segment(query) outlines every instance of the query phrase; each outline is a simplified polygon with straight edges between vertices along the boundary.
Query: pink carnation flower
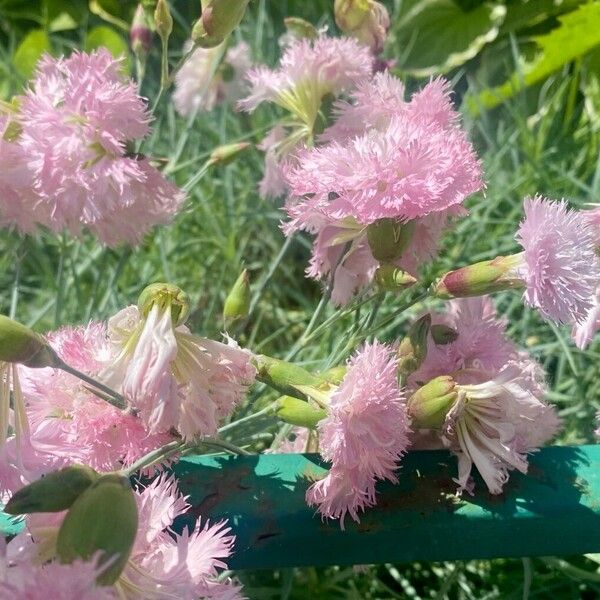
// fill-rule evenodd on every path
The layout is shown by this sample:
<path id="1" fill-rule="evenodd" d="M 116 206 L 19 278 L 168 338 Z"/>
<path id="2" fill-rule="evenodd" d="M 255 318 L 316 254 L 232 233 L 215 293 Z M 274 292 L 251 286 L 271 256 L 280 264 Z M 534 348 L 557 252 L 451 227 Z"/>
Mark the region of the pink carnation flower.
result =
<path id="1" fill-rule="evenodd" d="M 541 368 L 526 357 L 521 357 L 517 360 L 509 362 L 494 378 L 480 383 L 459 385 L 458 400 L 448 413 L 444 424 L 442 440 L 447 447 L 454 451 L 458 458 L 458 476 L 456 480 L 462 490 L 471 490 L 473 485 L 470 477 L 471 469 L 475 465 L 491 494 L 499 494 L 508 479 L 510 470 L 516 469 L 523 473 L 528 472 L 527 453 L 532 452 L 555 435 L 559 428 L 560 422 L 552 406 L 545 404 L 542 399 L 545 390 L 541 381 Z"/>
<path id="2" fill-rule="evenodd" d="M 521 261 L 517 269 L 526 286 L 524 294 L 525 302 L 536 309 L 546 318 L 560 323 L 569 322 L 581 323 L 594 305 L 596 285 L 600 279 L 600 263 L 595 253 L 593 236 L 584 213 L 570 210 L 565 201 L 555 202 L 537 196 L 533 198 L 526 198 L 524 202 L 525 217 L 519 228 L 516 238 L 525 251 L 520 255 Z"/>
<path id="3" fill-rule="evenodd" d="M 150 117 L 145 101 L 137 94 L 134 84 L 125 80 L 120 71 L 120 65 L 107 50 L 102 49 L 89 54 L 75 52 L 67 59 L 44 58 L 40 63 L 31 87 L 21 99 L 19 119 L 22 130 L 17 141 L 27 156 L 27 165 L 31 175 L 31 187 L 37 197 L 30 219 L 55 231 L 66 230 L 77 236 L 84 227 L 95 233 L 105 244 L 114 245 L 120 242 L 137 243 L 152 226 L 169 221 L 183 203 L 184 193 L 170 183 L 145 159 L 134 159 L 126 155 L 126 143 L 143 138 L 147 134 Z M 18 218 L 12 220 L 20 227 Z"/>
<path id="4" fill-rule="evenodd" d="M 397 381 L 397 361 L 391 348 L 377 342 L 364 345 L 349 362 L 347 373 L 339 387 L 331 397 L 328 417 L 318 425 L 322 458 L 332 463 L 329 474 L 309 488 L 306 495 L 307 503 L 318 506 L 319 512 L 325 517 L 339 519 L 343 529 L 345 515 L 349 514 L 354 520 L 359 521 L 358 512 L 376 504 L 376 480 L 398 481 L 395 472 L 408 446 L 409 425 L 404 398 Z"/>
<path id="5" fill-rule="evenodd" d="M 216 64 L 223 54 L 223 45 L 207 49 L 201 48 L 196 48 L 181 67 L 176 74 L 173 100 L 178 113 L 187 118 L 196 110 L 201 109 L 209 111 L 218 103 L 226 101 L 235 101 L 242 97 L 245 90 L 243 78 L 252 65 L 249 46 L 243 41 L 228 49 L 221 65 Z M 188 51 L 191 46 L 189 43 L 186 47 Z"/>
<path id="6" fill-rule="evenodd" d="M 203 435 L 211 435 L 216 432 L 219 421 L 230 414 L 254 379 L 256 370 L 251 363 L 251 353 L 242 349 L 229 337 L 226 344 L 192 335 L 185 326 L 173 327 L 170 306 L 162 311 L 156 303 L 144 320 L 136 307 L 132 306 L 119 312 L 109 322 L 109 329 L 115 350 L 115 358 L 102 373 L 103 380 L 113 388 L 120 389 L 133 408 L 139 411 L 142 419 L 152 433 L 167 432 L 173 427 L 187 440 Z"/>

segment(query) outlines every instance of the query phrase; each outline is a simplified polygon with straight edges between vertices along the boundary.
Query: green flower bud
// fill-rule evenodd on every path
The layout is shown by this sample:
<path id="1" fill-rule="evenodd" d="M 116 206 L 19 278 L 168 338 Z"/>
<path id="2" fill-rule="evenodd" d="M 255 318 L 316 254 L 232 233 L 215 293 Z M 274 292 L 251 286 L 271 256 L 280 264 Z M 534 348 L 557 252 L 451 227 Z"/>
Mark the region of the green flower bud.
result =
<path id="1" fill-rule="evenodd" d="M 452 408 L 458 397 L 458 391 L 456 382 L 449 376 L 440 376 L 430 381 L 425 385 L 418 389 L 409 399 L 407 403 L 409 415 L 412 417 L 415 428 L 428 429 L 439 429 L 443 424 L 448 411 Z"/>
<path id="2" fill-rule="evenodd" d="M 235 143 L 223 145 L 216 148 L 212 151 L 208 160 L 207 164 L 211 166 L 216 165 L 226 165 L 232 162 L 235 157 L 244 150 L 253 144 L 246 142 L 238 142 L 240 143 Z"/>
<path id="3" fill-rule="evenodd" d="M 170 306 L 172 319 L 175 326 L 179 325 L 185 322 L 189 314 L 190 304 L 189 296 L 180 288 L 172 284 L 164 283 L 155 283 L 146 287 L 141 293 L 138 299 L 138 307 L 143 316 L 147 317 L 151 309 L 154 305 L 158 305 L 161 309 L 165 309 Z"/>
<path id="4" fill-rule="evenodd" d="M 137 7 L 133 18 L 130 30 L 130 43 L 134 54 L 140 58 L 145 58 L 148 54 L 152 45 L 152 39 L 153 33 L 143 5 L 140 3 Z"/>
<path id="5" fill-rule="evenodd" d="M 412 324 L 407 334 L 402 340 L 399 345 L 397 353 L 399 361 L 398 371 L 400 375 L 406 377 L 418 369 L 425 359 L 427 354 L 427 338 L 431 322 L 431 316 L 427 314 L 422 317 Z"/>
<path id="6" fill-rule="evenodd" d="M 327 416 L 327 412 L 322 408 L 315 408 L 305 401 L 289 396 L 282 396 L 278 401 L 278 407 L 276 411 L 278 418 L 287 423 L 298 426 L 305 427 L 311 429 L 315 429 L 318 423 Z"/>
<path id="7" fill-rule="evenodd" d="M 166 0 L 158 0 L 154 14 L 154 21 L 156 30 L 164 44 L 168 40 L 172 32 L 173 26 L 173 20 Z"/>
<path id="8" fill-rule="evenodd" d="M 319 377 L 312 374 L 303 368 L 288 362 L 263 355 L 259 355 L 255 357 L 255 365 L 257 369 L 257 379 L 279 391 L 283 394 L 306 399 L 306 394 L 298 389 L 307 387 L 318 388 L 323 382 Z"/>
<path id="9" fill-rule="evenodd" d="M 112 585 L 119 577 L 128 560 L 136 537 L 138 525 L 138 515 L 136 501 L 128 478 L 117 474 L 109 474 L 103 476 L 77 498 L 70 508 L 59 530 L 57 541 L 57 553 L 61 563 L 69 564 L 77 559 L 88 560 L 99 552 L 99 566 L 108 565 L 95 580 L 101 585 Z"/>
<path id="10" fill-rule="evenodd" d="M 288 34 L 295 39 L 304 39 L 313 40 L 317 38 L 319 34 L 317 29 L 310 22 L 298 17 L 286 17 L 284 21 Z"/>
<path id="11" fill-rule="evenodd" d="M 44 512 L 58 512 L 68 509 L 82 493 L 98 480 L 99 474 L 88 466 L 80 465 L 73 465 L 50 473 L 19 490 L 13 495 L 3 510 L 8 514 L 15 515 Z"/>
<path id="12" fill-rule="evenodd" d="M 333 385 L 338 385 L 341 383 L 347 372 L 347 368 L 344 364 L 339 366 L 333 367 L 323 372 L 318 375 L 325 383 Z"/>
<path id="13" fill-rule="evenodd" d="M 499 291 L 521 288 L 525 285 L 516 272 L 521 260 L 519 255 L 497 257 L 491 260 L 479 262 L 444 274 L 433 286 L 432 293 L 439 298 L 446 299 L 475 296 L 479 296 Z"/>
<path id="14" fill-rule="evenodd" d="M 399 258 L 407 247 L 411 240 L 415 229 L 415 221 L 402 222 L 389 218 L 384 218 L 376 221 L 367 227 L 367 238 L 372 253 L 375 259 L 383 263 L 393 262 Z"/>
<path id="15" fill-rule="evenodd" d="M 408 273 L 393 265 L 389 264 L 381 264 L 377 269 L 374 278 L 377 285 L 384 290 L 392 292 L 399 292 L 410 287 L 416 283 L 417 279 Z"/>
<path id="16" fill-rule="evenodd" d="M 230 321 L 246 317 L 249 313 L 250 301 L 250 290 L 248 273 L 245 268 L 237 279 L 234 285 L 226 298 L 223 310 L 223 317 L 225 321 Z"/>
<path id="17" fill-rule="evenodd" d="M 442 324 L 436 324 L 431 326 L 430 330 L 431 334 L 433 340 L 436 345 L 445 345 L 454 342 L 458 337 L 458 331 L 446 325 Z"/>
<path id="18" fill-rule="evenodd" d="M 202 12 L 199 20 L 197 21 L 192 30 L 192 39 L 195 45 L 206 48 L 210 48 L 216 46 L 224 41 L 227 36 L 238 26 L 242 19 L 246 10 L 249 0 L 201 0 Z"/>
<path id="19" fill-rule="evenodd" d="M 5 316 L 0 315 L 0 361 L 14 363 L 19 363 L 32 368 L 56 367 L 63 363 L 43 337 L 37 334 L 27 327 Z"/>

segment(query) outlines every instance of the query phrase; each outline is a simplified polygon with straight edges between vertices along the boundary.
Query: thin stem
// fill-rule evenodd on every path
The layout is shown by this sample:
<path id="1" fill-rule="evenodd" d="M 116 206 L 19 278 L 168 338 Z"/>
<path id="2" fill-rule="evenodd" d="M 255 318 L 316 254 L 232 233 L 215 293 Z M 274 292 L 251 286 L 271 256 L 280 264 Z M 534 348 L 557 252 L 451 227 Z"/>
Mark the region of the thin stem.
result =
<path id="1" fill-rule="evenodd" d="M 226 450 L 233 454 L 242 455 L 251 455 L 253 454 L 231 443 L 221 439 L 205 437 L 198 441 L 202 444 Z"/>
<path id="2" fill-rule="evenodd" d="M 147 454 L 122 471 L 127 477 L 131 477 L 136 472 L 140 470 L 145 469 L 157 463 L 162 462 L 174 454 L 184 449 L 186 444 L 183 440 L 176 440 L 165 445 Z"/>
<path id="3" fill-rule="evenodd" d="M 109 387 L 89 376 L 83 373 L 64 362 L 61 360 L 57 367 L 62 370 L 73 375 L 83 381 L 100 390 L 109 396 L 112 400 L 107 398 L 103 398 L 114 406 L 120 409 L 126 409 L 126 402 L 122 395 Z"/>
<path id="4" fill-rule="evenodd" d="M 61 319 L 61 315 L 63 306 L 64 291 L 65 287 L 64 280 L 64 272 L 65 258 L 67 243 L 64 233 L 61 237 L 61 241 L 59 251 L 59 262 L 57 276 L 57 288 L 55 309 L 54 320 L 55 328 L 59 327 Z"/>
<path id="5" fill-rule="evenodd" d="M 238 426 L 254 420 L 262 416 L 268 415 L 273 412 L 276 403 L 272 402 L 266 407 L 256 412 L 225 425 L 218 429 L 218 433 L 221 434 L 231 430 L 238 427 Z"/>

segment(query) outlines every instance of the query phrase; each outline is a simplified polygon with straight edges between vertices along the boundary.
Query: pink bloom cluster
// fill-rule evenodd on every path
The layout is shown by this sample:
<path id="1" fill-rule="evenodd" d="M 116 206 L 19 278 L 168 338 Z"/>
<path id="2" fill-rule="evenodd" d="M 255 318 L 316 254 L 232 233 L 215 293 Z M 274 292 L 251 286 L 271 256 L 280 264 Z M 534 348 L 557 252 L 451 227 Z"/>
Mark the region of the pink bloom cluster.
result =
<path id="1" fill-rule="evenodd" d="M 146 159 L 127 155 L 127 143 L 142 139 L 148 132 L 150 117 L 145 101 L 138 95 L 133 83 L 124 79 L 119 64 L 104 48 L 90 54 L 75 52 L 67 59 L 42 58 L 30 87 L 20 99 L 15 113 L 0 121 L 0 160 L 7 165 L 0 177 L 1 204 L 0 222 L 28 233 L 38 224 L 55 231 L 65 230 L 78 237 L 83 229 L 91 230 L 104 244 L 137 243 L 153 225 L 169 222 L 185 200 L 183 192 L 169 182 Z"/>
<path id="2" fill-rule="evenodd" d="M 138 532 L 128 563 L 113 587 L 96 587 L 94 580 L 99 571 L 93 561 L 86 563 L 78 561 L 70 565 L 58 564 L 51 553 L 47 555 L 64 517 L 64 513 L 41 513 L 27 517 L 27 530 L 12 540 L 4 551 L 4 560 L 0 555 L 0 598 L 26 597 L 34 600 L 47 598 L 97 600 L 125 598 L 132 600 L 165 600 L 173 598 L 192 599 L 240 600 L 240 587 L 231 580 L 217 581 L 219 571 L 228 567 L 224 561 L 231 555 L 235 538 L 225 522 L 203 525 L 198 521 L 193 530 L 186 530 L 180 534 L 174 534 L 171 528 L 176 517 L 187 512 L 190 506 L 177 489 L 175 480 L 162 475 L 136 494 L 138 509 Z"/>
<path id="3" fill-rule="evenodd" d="M 373 58 L 368 48 L 349 38 L 331 38 L 321 34 L 316 40 L 294 39 L 285 49 L 276 70 L 261 66 L 248 71 L 247 78 L 251 87 L 250 94 L 237 104 L 242 110 L 251 111 L 263 102 L 274 103 L 288 112 L 290 117 L 285 120 L 285 126 L 278 125 L 270 131 L 259 147 L 266 152 L 264 177 L 260 185 L 260 194 L 265 197 L 277 197 L 287 191 L 281 171 L 282 163 L 304 142 L 308 142 L 314 138 L 317 121 L 325 97 L 336 97 L 372 74 Z"/>
<path id="4" fill-rule="evenodd" d="M 285 179 L 290 191 L 286 211 L 290 219 L 283 229 L 289 234 L 301 229 L 316 235 L 311 263 L 307 274 L 320 280 L 332 272 L 334 277 L 333 301 L 340 305 L 347 302 L 354 292 L 370 282 L 378 263 L 373 257 L 366 239 L 366 227 L 386 217 L 415 227 L 410 242 L 396 263 L 402 269 L 412 272 L 436 254 L 438 241 L 450 218 L 466 214 L 462 204 L 466 197 L 482 188 L 481 166 L 450 102 L 448 84 L 440 79 L 432 81 L 408 102 L 404 100 L 404 87 L 399 80 L 384 71 L 359 85 L 352 95 L 353 102 L 338 102 L 336 109 L 337 120 L 322 135 L 323 145 L 299 151 L 286 166 Z"/>
<path id="5" fill-rule="evenodd" d="M 362 347 L 348 363 L 348 371 L 341 384 L 331 396 L 328 417 L 319 423 L 320 449 L 322 456 L 332 464 L 329 474 L 309 488 L 306 497 L 308 503 L 317 505 L 321 514 L 326 517 L 339 519 L 343 529 L 346 513 L 358 522 L 359 512 L 376 504 L 376 481 L 381 480 L 398 481 L 395 472 L 399 466 L 399 462 L 409 445 L 409 424 L 404 397 L 398 386 L 397 375 L 397 361 L 392 348 L 377 342 L 373 342 Z"/>
<path id="6" fill-rule="evenodd" d="M 208 49 L 196 48 L 177 72 L 175 79 L 175 91 L 173 95 L 173 100 L 176 108 L 180 115 L 188 117 L 195 111 L 201 109 L 209 111 L 217 104 L 227 101 L 235 101 L 241 98 L 245 90 L 243 78 L 251 67 L 250 48 L 245 42 L 241 42 L 226 51 L 222 64 L 217 64 L 223 53 L 223 46 L 221 45 Z"/>
<path id="7" fill-rule="evenodd" d="M 531 357 L 521 351 L 504 335 L 505 322 L 497 319 L 493 305 L 488 297 L 450 301 L 447 313 L 432 315 L 432 323 L 450 326 L 457 334 L 456 341 L 437 345 L 430 334 L 427 341 L 427 355 L 421 366 L 409 377 L 409 389 L 414 392 L 423 384 L 438 376 L 450 375 L 457 384 L 457 400 L 448 411 L 440 435 L 440 441 L 457 455 L 459 463 L 458 481 L 461 489 L 471 490 L 472 485 L 470 474 L 474 463 L 492 494 L 500 493 L 511 469 L 515 468 L 523 472 L 527 471 L 526 455 L 553 437 L 561 425 L 553 407 L 544 402 L 545 389 L 542 369 Z"/>

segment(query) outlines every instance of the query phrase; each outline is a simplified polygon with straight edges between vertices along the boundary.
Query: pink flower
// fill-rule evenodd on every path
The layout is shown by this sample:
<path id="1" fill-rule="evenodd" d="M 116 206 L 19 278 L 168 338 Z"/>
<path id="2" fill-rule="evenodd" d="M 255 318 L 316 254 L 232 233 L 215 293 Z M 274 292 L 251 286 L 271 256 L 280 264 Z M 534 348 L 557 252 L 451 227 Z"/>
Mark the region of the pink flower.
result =
<path id="1" fill-rule="evenodd" d="M 11 552 L 12 556 L 6 557 L 6 547 L 2 548 L 5 542 L 0 539 L 0 598 L 6 600 L 17 598 L 31 600 L 71 600 L 75 598 L 83 600 L 116 600 L 118 596 L 112 588 L 95 586 L 95 579 L 98 573 L 98 569 L 93 562 L 76 561 L 68 566 L 55 562 L 39 565 L 33 563 L 17 549 Z M 9 548 L 17 546 L 21 542 L 20 537 L 10 542 Z"/>
<path id="2" fill-rule="evenodd" d="M 470 472 L 474 464 L 492 494 L 499 494 L 508 479 L 510 470 L 516 469 L 523 473 L 528 471 L 527 455 L 555 435 L 559 428 L 560 422 L 553 408 L 545 404 L 542 399 L 545 390 L 540 380 L 541 372 L 538 366 L 527 358 L 521 357 L 517 360 L 509 362 L 494 378 L 481 383 L 458 385 L 458 400 L 447 414 L 442 437 L 444 444 L 456 453 L 458 460 L 458 483 L 461 490 L 472 490 Z"/>
<path id="3" fill-rule="evenodd" d="M 349 362 L 347 373 L 339 387 L 331 397 L 328 417 L 319 424 L 320 445 L 322 457 L 333 464 L 326 478 L 312 485 L 307 492 L 306 499 L 309 504 L 318 506 L 319 512 L 325 517 L 339 519 L 343 529 L 345 515 L 349 514 L 354 520 L 359 521 L 358 512 L 376 504 L 376 480 L 398 481 L 395 474 L 401 458 L 409 444 L 408 438 L 409 426 L 404 398 L 397 381 L 397 361 L 391 348 L 377 342 L 364 345 Z"/>
<path id="4" fill-rule="evenodd" d="M 183 325 L 173 326 L 170 305 L 166 309 L 154 304 L 147 317 L 143 318 L 135 306 L 124 309 L 109 321 L 110 334 L 117 352 L 114 360 L 101 374 L 108 385 L 121 390 L 134 409 L 141 411 L 139 415 L 152 433 L 162 433 L 174 428 L 186 439 L 215 434 L 220 420 L 231 413 L 255 377 L 255 369 L 251 363 L 251 353 L 240 348 L 229 337 L 226 344 L 195 336 Z"/>
<path id="5" fill-rule="evenodd" d="M 127 591 L 127 598 L 160 599 L 180 598 L 190 600 L 197 598 L 239 599 L 240 587 L 230 581 L 216 582 L 219 571 L 228 568 L 224 560 L 232 554 L 235 537 L 230 534 L 231 530 L 224 521 L 213 525 L 197 523 L 193 530 L 185 530 L 180 534 L 174 535 L 171 530 L 175 517 L 188 511 L 190 506 L 178 491 L 175 480 L 162 475 L 137 495 L 139 514 L 139 532 L 130 559 L 120 579 L 121 588 Z"/>
<path id="6" fill-rule="evenodd" d="M 137 243 L 152 226 L 169 221 L 183 203 L 184 195 L 177 187 L 170 183 L 145 159 L 136 159 L 126 156 L 126 142 L 143 138 L 147 134 L 150 117 L 145 101 L 138 96 L 134 84 L 125 80 L 121 74 L 119 62 L 114 60 L 107 50 L 102 49 L 89 54 L 75 52 L 67 59 L 45 58 L 41 61 L 31 87 L 21 99 L 19 119 L 22 130 L 18 137 L 18 143 L 25 153 L 31 177 L 31 187 L 36 196 L 30 219 L 55 231 L 66 230 L 79 236 L 83 227 L 93 231 L 105 244 L 114 245 L 120 242 Z"/>
<path id="7" fill-rule="evenodd" d="M 238 100 L 243 95 L 245 88 L 243 78 L 252 65 L 249 46 L 244 42 L 240 42 L 235 46 L 228 49 L 221 65 L 217 64 L 224 51 L 223 45 L 207 49 L 197 47 L 188 58 L 176 74 L 173 100 L 176 108 L 180 115 L 187 117 L 200 108 L 207 111 L 212 110 L 217 103 Z M 192 44 L 187 44 L 186 47 L 188 52 Z"/>
<path id="8" fill-rule="evenodd" d="M 572 333 L 572 337 L 578 348 L 585 349 L 592 341 L 596 332 L 600 329 L 600 286 L 596 288 L 593 300 L 593 304 L 586 314 L 585 319 L 581 322 L 573 325 Z"/>
<path id="9" fill-rule="evenodd" d="M 584 214 L 570 209 L 565 201 L 555 202 L 537 196 L 533 198 L 526 198 L 524 202 L 525 217 L 520 226 L 516 238 L 524 250 L 518 272 L 526 287 L 524 294 L 525 302 L 539 311 L 545 318 L 558 322 L 583 322 L 594 303 L 596 285 L 600 279 L 600 263 L 595 253 L 593 236 Z"/>

